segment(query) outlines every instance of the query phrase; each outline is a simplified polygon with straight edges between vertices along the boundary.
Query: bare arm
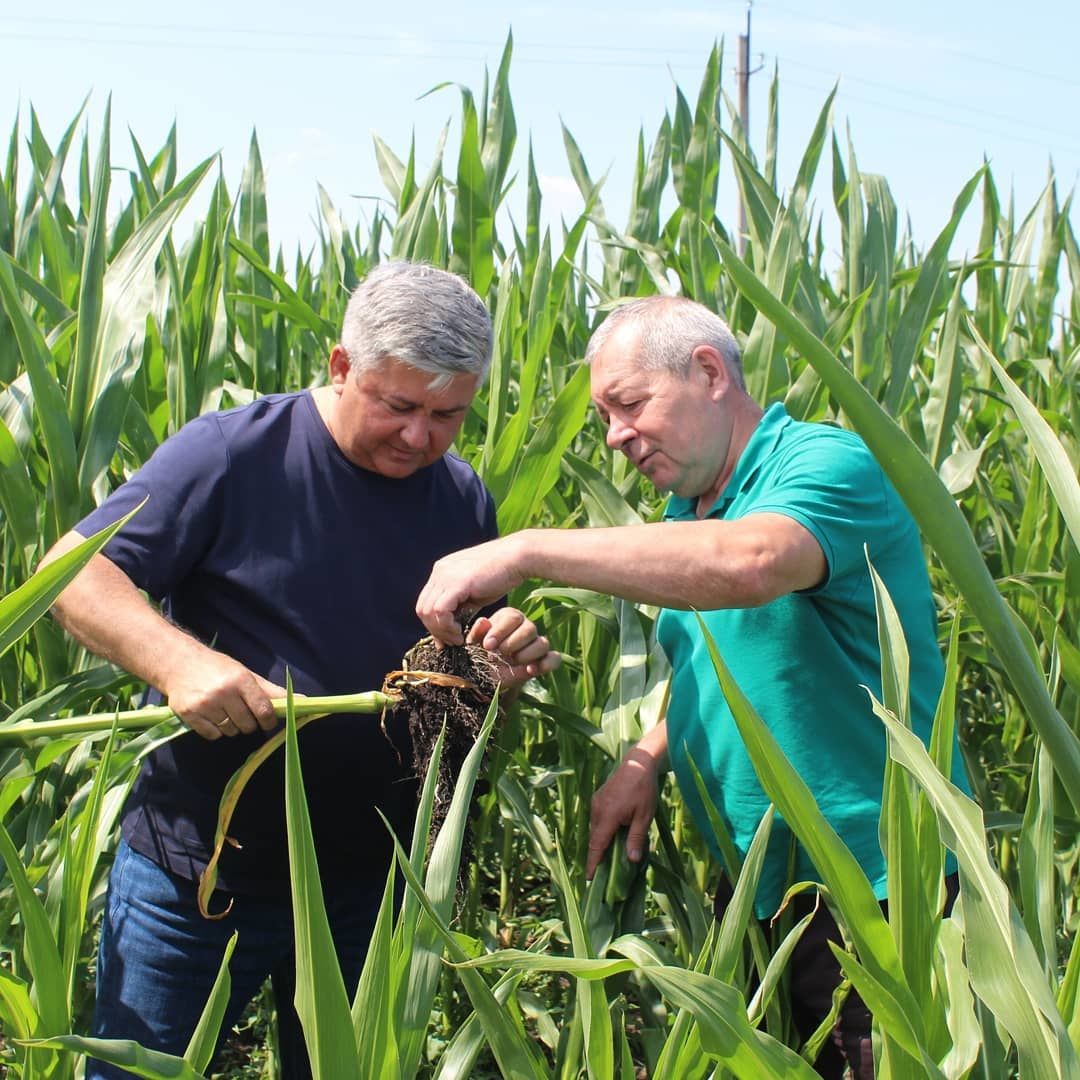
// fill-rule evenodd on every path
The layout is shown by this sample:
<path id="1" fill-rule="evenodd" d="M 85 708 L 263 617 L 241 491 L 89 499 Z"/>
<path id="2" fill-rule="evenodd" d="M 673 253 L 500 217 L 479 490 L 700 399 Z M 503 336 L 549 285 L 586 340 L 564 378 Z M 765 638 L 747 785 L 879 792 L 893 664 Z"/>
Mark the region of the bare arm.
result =
<path id="1" fill-rule="evenodd" d="M 95 654 L 104 657 L 159 690 L 182 721 L 206 739 L 275 728 L 277 722 L 269 699 L 284 696 L 283 689 L 253 674 L 243 665 L 197 641 L 162 617 L 116 565 L 99 553 L 57 599 L 52 611 L 64 629 Z M 78 544 L 83 538 L 73 530 L 60 539 L 42 560 L 42 567 Z"/>
<path id="2" fill-rule="evenodd" d="M 712 519 L 595 529 L 527 530 L 450 555 L 438 561 L 419 599 L 416 612 L 433 635 L 450 644 L 462 641 L 453 613 L 463 606 L 474 608 L 493 600 L 533 577 L 567 586 L 586 588 L 634 601 L 681 609 L 711 609 L 759 606 L 788 593 L 818 585 L 826 574 L 826 560 L 819 544 L 805 527 L 783 514 L 759 513 L 730 522 Z"/>

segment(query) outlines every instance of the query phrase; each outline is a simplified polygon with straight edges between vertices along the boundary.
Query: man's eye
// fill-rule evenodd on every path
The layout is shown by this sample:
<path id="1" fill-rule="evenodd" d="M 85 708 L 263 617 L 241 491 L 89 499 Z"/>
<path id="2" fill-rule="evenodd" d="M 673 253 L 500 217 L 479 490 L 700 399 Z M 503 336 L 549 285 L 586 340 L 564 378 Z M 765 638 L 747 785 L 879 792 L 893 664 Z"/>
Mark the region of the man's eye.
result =
<path id="1" fill-rule="evenodd" d="M 411 405 L 393 402 L 387 402 L 388 407 L 393 413 L 404 414 L 410 412 L 412 408 Z"/>

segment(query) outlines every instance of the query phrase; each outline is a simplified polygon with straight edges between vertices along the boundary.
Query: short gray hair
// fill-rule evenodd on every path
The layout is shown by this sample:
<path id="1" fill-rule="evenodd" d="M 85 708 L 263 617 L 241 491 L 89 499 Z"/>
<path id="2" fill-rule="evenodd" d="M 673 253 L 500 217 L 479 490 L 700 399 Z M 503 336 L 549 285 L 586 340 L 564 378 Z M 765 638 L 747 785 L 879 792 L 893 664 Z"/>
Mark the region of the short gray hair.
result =
<path id="1" fill-rule="evenodd" d="M 491 319 L 480 297 L 461 277 L 426 264 L 395 261 L 378 265 L 369 272 L 352 293 L 343 321 L 341 343 L 356 374 L 391 359 L 432 375 L 432 387 L 438 389 L 458 375 L 468 374 L 482 381 L 490 363 L 494 343 Z"/>
<path id="2" fill-rule="evenodd" d="M 739 386 L 745 388 L 740 349 L 727 324 L 717 315 L 699 303 L 684 297 L 651 296 L 628 301 L 615 308 L 591 336 L 586 349 L 585 362 L 590 364 L 617 329 L 625 326 L 637 330 L 639 346 L 637 359 L 645 371 L 665 371 L 684 379 L 689 376 L 692 351 L 699 345 L 708 345 L 716 349 L 724 360 Z"/>

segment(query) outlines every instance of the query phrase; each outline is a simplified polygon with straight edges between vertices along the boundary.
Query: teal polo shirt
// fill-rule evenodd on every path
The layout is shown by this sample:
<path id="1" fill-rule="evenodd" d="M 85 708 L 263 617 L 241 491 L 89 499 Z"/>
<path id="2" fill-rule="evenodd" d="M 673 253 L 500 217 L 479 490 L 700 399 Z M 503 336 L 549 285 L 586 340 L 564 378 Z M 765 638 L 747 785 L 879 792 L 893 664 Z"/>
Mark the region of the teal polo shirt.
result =
<path id="1" fill-rule="evenodd" d="M 945 672 L 936 634 L 936 615 L 919 534 L 906 507 L 861 439 L 851 432 L 821 424 L 793 421 L 779 403 L 766 410 L 708 517 L 731 521 L 759 512 L 784 514 L 811 531 L 828 561 L 825 581 L 812 590 L 785 595 L 759 608 L 703 611 L 702 616 L 737 682 L 814 795 L 820 809 L 860 863 L 880 900 L 886 896 L 886 871 L 878 833 L 887 745 L 884 726 L 873 714 L 865 686 L 880 700 L 882 693 L 875 605 L 864 545 L 898 609 L 910 653 L 912 729 L 927 743 Z M 745 854 L 768 804 L 714 673 L 695 612 L 664 609 L 658 618 L 657 635 L 673 666 L 668 728 L 671 761 L 684 799 L 711 844 L 712 831 L 689 766 L 693 759 L 741 854 Z M 759 918 L 775 913 L 786 887 L 791 831 L 776 818 L 755 905 Z M 671 496 L 664 515 L 667 520 L 696 520 L 696 500 Z M 794 880 L 822 880 L 802 847 L 797 848 Z M 969 791 L 957 752 L 953 782 Z"/>

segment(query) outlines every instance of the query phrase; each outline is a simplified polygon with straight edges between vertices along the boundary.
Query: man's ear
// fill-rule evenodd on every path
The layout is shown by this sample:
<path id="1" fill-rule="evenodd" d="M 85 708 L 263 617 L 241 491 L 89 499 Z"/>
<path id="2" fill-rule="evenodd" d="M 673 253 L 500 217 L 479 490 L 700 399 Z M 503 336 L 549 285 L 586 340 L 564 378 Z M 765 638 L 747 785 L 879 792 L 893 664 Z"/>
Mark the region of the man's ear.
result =
<path id="1" fill-rule="evenodd" d="M 722 355 L 712 346 L 703 344 L 695 347 L 691 355 L 691 360 L 705 380 L 711 397 L 718 398 L 724 396 L 733 382 L 731 373 Z"/>
<path id="2" fill-rule="evenodd" d="M 351 370 L 348 354 L 339 343 L 333 347 L 329 359 L 330 383 L 340 391 L 345 385 Z"/>

